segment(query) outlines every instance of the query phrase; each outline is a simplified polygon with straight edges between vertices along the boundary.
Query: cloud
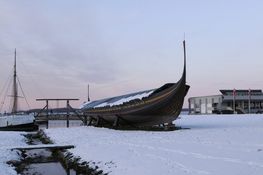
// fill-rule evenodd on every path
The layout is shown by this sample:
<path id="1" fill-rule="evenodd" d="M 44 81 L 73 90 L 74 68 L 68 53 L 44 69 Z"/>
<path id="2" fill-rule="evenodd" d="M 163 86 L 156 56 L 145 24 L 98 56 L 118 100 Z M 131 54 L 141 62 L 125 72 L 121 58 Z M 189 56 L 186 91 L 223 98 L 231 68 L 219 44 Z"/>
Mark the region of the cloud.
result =
<path id="1" fill-rule="evenodd" d="M 96 23 L 93 23 L 94 19 L 89 17 L 89 13 L 85 16 L 80 16 L 83 14 L 76 8 L 68 14 L 65 9 L 57 9 L 58 7 L 41 7 L 42 3 L 33 3 L 31 7 L 26 6 L 26 4 L 14 5 L 14 3 L 2 2 L 2 6 L 5 10 L 1 12 L 1 22 L 0 37 L 5 39 L 0 41 L 0 47 L 12 50 L 16 47 L 20 56 L 32 67 L 29 68 L 37 72 L 40 71 L 43 75 L 45 71 L 49 74 L 69 76 L 71 75 L 81 75 L 82 79 L 89 79 L 93 82 L 100 81 L 111 81 L 116 73 L 117 67 L 113 64 L 114 60 L 108 52 L 107 47 L 101 39 L 99 34 L 96 29 Z M 13 4 L 14 8 L 9 7 Z M 4 18 L 6 15 L 8 19 Z"/>
<path id="2" fill-rule="evenodd" d="M 77 85 L 81 86 L 88 83 L 95 84 L 105 83 L 114 81 L 119 73 L 117 64 L 114 64 L 115 60 L 104 41 L 100 37 L 99 30 L 96 29 L 97 25 L 94 21 L 95 17 L 91 10 L 81 8 L 69 8 L 73 3 L 60 3 L 53 6 L 51 2 L 46 2 L 34 1 L 29 4 L 16 1 L 1 1 L 0 4 L 0 49 L 1 75 L 6 75 L 11 71 L 13 62 L 13 54 L 14 48 L 17 48 L 17 55 L 20 78 L 22 73 L 25 76 L 20 79 L 25 81 L 25 89 L 33 89 L 28 86 L 36 86 L 28 79 L 33 79 L 47 96 L 53 96 L 55 91 L 61 90 L 57 94 L 61 96 L 68 94 L 74 95 L 74 87 Z M 31 91 L 28 96 L 34 99 L 40 93 Z M 5 76 L 1 76 L 0 82 L 4 81 Z"/>

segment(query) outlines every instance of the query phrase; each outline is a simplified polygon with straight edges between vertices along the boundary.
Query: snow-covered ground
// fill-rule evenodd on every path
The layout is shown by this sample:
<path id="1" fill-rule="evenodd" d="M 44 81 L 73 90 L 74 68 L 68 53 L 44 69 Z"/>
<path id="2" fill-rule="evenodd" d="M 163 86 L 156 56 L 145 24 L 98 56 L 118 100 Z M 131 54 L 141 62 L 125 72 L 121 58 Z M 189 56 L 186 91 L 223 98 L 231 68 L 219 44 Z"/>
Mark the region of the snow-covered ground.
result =
<path id="1" fill-rule="evenodd" d="M 13 167 L 9 166 L 6 162 L 12 160 L 18 160 L 19 158 L 18 153 L 17 155 L 16 151 L 12 151 L 10 150 L 11 148 L 16 147 L 24 146 L 26 145 L 24 137 L 21 135 L 25 133 L 19 132 L 12 132 L 0 131 L 0 174 L 3 175 L 15 175 L 17 174 Z"/>
<path id="2" fill-rule="evenodd" d="M 225 174 L 234 175 L 263 175 L 263 115 L 208 115 L 206 116 L 181 116 L 176 122 L 177 126 L 191 129 L 180 130 L 168 132 L 127 131 L 119 131 L 102 128 L 87 127 L 61 128 L 51 129 L 45 130 L 48 136 L 58 144 L 73 144 L 77 147 L 69 150 L 76 156 L 80 156 L 83 161 L 94 162 L 105 172 L 110 172 L 115 175 L 131 175 L 138 174 L 147 175 L 145 174 L 158 175 L 162 174 L 169 175 L 185 175 L 183 174 L 192 175 L 204 174 L 219 175 Z"/>
<path id="3" fill-rule="evenodd" d="M 209 174 L 214 175 L 231 174 L 246 175 L 248 174 L 259 175 L 263 174 L 263 115 L 216 115 L 212 116 L 183 116 L 175 122 L 179 126 L 190 129 L 167 132 L 127 131 L 119 131 L 102 128 L 86 127 L 62 128 L 49 129 L 44 131 L 58 144 L 73 144 L 77 147 L 69 150 L 76 156 L 80 156 L 83 161 L 93 162 L 106 172 L 112 172 L 109 174 L 120 175 L 147 174 L 184 175 Z M 16 175 L 15 169 L 6 164 L 7 161 L 20 159 L 15 150 L 11 152 L 10 148 L 23 146 L 27 146 L 21 132 L 0 132 L 0 175 Z"/>

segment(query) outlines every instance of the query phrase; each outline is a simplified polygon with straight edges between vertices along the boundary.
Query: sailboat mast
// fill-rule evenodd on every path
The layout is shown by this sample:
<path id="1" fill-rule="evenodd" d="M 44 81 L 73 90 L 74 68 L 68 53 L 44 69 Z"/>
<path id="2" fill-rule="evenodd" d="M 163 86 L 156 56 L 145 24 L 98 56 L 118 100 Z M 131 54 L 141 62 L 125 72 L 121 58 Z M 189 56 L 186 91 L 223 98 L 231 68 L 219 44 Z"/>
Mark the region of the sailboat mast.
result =
<path id="1" fill-rule="evenodd" d="M 13 100 L 12 111 L 10 112 L 15 113 L 17 112 L 17 103 L 18 105 L 17 101 L 18 95 L 17 84 L 17 80 L 16 82 L 17 78 L 16 65 L 16 50 L 15 48 L 14 59 L 14 68 L 13 83 L 13 95 L 12 93 Z"/>
<path id="2" fill-rule="evenodd" d="M 88 87 L 88 103 L 90 101 L 89 90 L 89 84 Z"/>

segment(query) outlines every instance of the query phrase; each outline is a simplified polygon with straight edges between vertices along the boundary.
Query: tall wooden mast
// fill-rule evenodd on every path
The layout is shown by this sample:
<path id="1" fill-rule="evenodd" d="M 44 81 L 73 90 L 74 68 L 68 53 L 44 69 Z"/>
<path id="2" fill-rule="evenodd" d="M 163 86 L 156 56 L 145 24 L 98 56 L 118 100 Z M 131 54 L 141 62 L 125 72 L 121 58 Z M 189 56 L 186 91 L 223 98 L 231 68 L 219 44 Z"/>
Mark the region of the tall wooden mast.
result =
<path id="1" fill-rule="evenodd" d="M 184 73 L 186 77 L 186 47 L 185 40 L 183 41 L 184 55 Z"/>
<path id="2" fill-rule="evenodd" d="M 16 79 L 17 80 L 16 64 L 16 50 L 15 48 L 14 59 L 14 68 L 13 83 L 13 92 L 12 96 L 13 98 L 12 111 L 10 111 L 14 114 L 17 112 L 18 104 L 17 100 L 18 96 L 17 83 Z"/>

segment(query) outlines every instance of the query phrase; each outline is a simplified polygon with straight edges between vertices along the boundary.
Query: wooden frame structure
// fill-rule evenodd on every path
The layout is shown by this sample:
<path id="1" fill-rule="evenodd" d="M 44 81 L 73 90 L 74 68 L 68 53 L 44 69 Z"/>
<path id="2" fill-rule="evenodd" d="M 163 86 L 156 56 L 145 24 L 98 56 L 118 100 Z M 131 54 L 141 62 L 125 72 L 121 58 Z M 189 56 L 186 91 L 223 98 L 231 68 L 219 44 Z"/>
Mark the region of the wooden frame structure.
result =
<path id="1" fill-rule="evenodd" d="M 71 101 L 77 101 L 80 99 L 74 98 L 42 98 L 40 99 L 36 99 L 36 101 L 45 101 L 46 103 L 45 107 L 40 110 L 36 116 L 36 117 L 41 113 L 44 111 L 46 111 L 46 121 L 47 119 L 46 128 L 48 129 L 49 112 L 49 101 L 62 101 L 66 102 L 67 111 L 66 118 L 67 123 L 67 127 L 69 127 L 69 118 L 70 112 L 74 112 L 80 119 L 81 120 L 82 120 L 85 124 L 84 119 L 82 119 L 78 113 L 71 107 L 70 102 Z"/>

